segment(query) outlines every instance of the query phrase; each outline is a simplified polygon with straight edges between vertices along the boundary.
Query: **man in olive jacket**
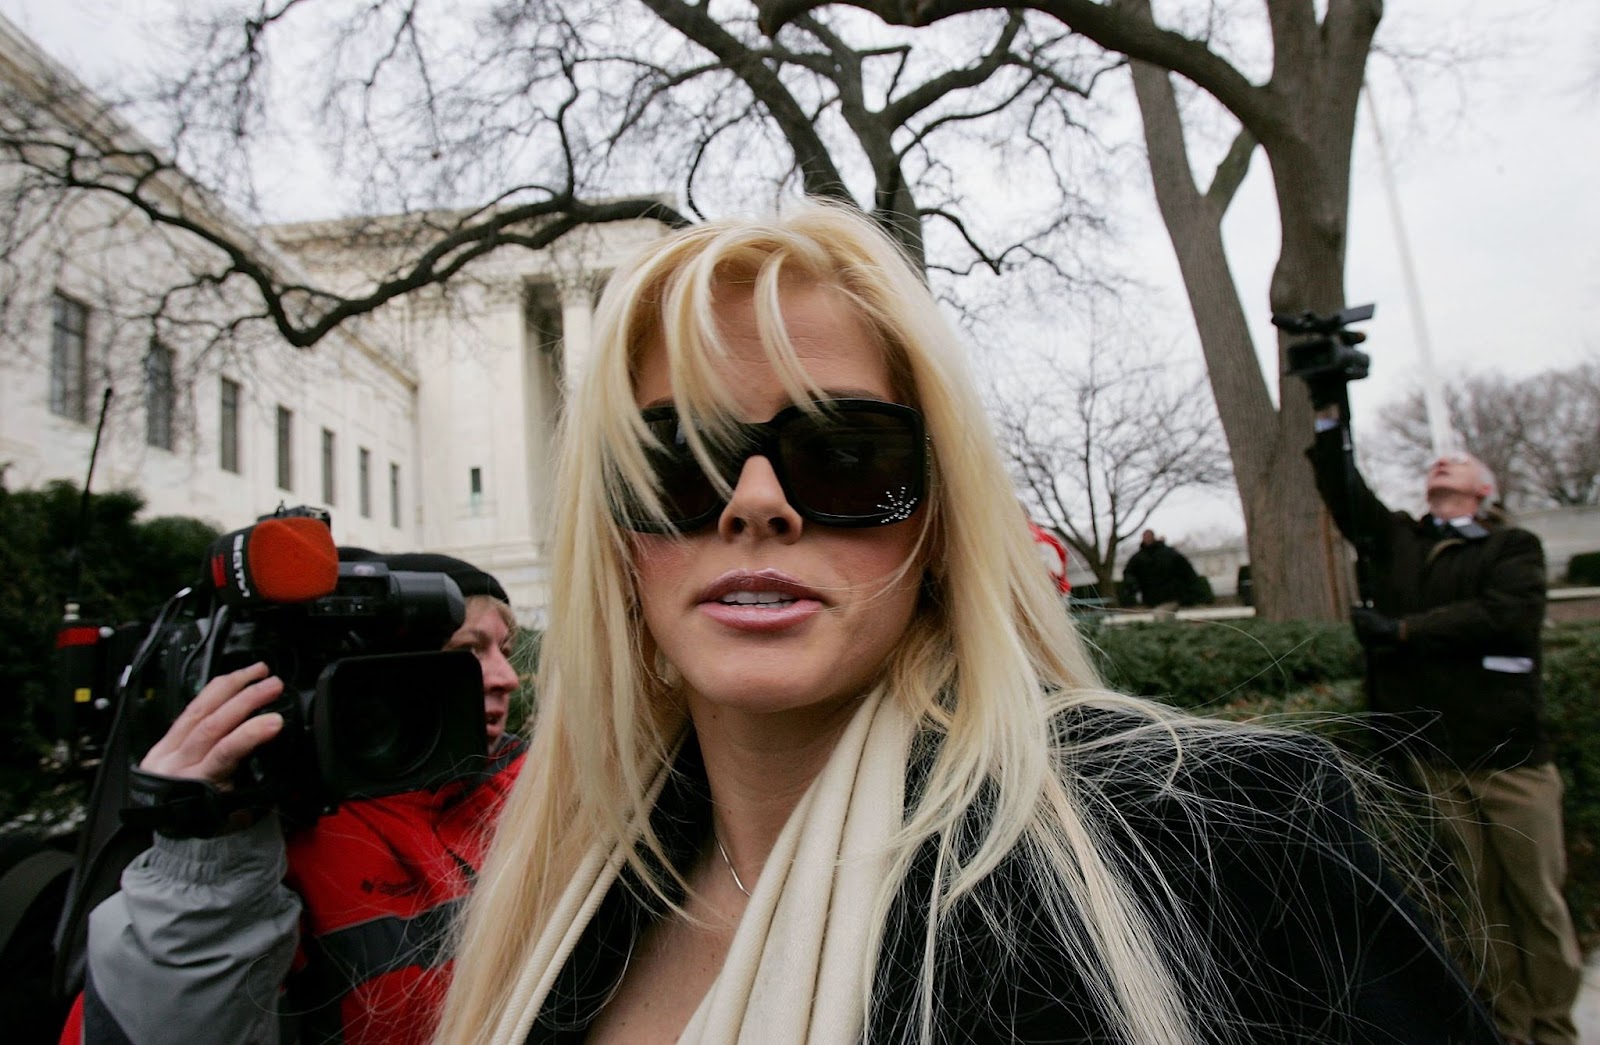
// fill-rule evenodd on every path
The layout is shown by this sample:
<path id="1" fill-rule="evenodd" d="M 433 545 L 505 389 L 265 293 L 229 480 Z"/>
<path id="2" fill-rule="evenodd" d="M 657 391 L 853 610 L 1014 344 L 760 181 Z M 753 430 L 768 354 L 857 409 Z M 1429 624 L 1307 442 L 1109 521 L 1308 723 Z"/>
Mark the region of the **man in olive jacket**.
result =
<path id="1" fill-rule="evenodd" d="M 1468 926 L 1469 975 L 1493 1010 L 1501 1032 L 1512 1042 L 1577 1044 L 1571 1011 L 1581 979 L 1581 957 L 1562 889 L 1566 871 L 1561 804 L 1563 786 L 1543 724 L 1540 669 L 1546 578 L 1542 543 L 1529 531 L 1506 526 L 1485 511 L 1494 490 L 1492 473 L 1470 454 L 1449 454 L 1434 462 L 1426 475 L 1427 514 L 1420 519 L 1387 509 L 1348 462 L 1348 433 L 1337 405 L 1319 404 L 1313 388 L 1317 435 L 1309 452 L 1319 491 L 1342 532 L 1371 557 L 1372 606 L 1351 611 L 1356 633 L 1369 655 L 1369 709 L 1438 802 L 1445 843 L 1481 906 L 1482 921 Z"/>

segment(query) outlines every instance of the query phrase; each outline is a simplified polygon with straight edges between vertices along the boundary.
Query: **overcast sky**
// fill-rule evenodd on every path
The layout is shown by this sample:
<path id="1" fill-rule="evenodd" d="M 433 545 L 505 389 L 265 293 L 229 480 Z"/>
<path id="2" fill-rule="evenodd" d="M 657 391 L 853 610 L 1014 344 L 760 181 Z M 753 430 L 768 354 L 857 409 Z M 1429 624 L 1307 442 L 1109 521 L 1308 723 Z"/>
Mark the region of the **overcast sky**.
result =
<path id="1" fill-rule="evenodd" d="M 1417 20 L 1443 12 L 1484 29 L 1477 39 L 1505 32 L 1505 52 L 1474 64 L 1465 83 L 1442 79 L 1431 88 L 1418 121 L 1405 97 L 1376 97 L 1399 204 L 1399 221 L 1410 247 L 1424 326 L 1436 372 L 1446 382 L 1465 371 L 1499 370 L 1509 374 L 1528 374 L 1600 356 L 1600 4 L 1586 0 L 1389 0 L 1386 17 Z M 1386 407 L 1423 381 L 1424 367 L 1372 124 L 1373 109 L 1364 106 L 1356 140 L 1346 292 L 1349 304 L 1377 303 L 1375 318 L 1359 327 L 1368 333 L 1373 376 L 1351 386 L 1356 437 L 1372 433 Z M 1236 279 L 1264 350 L 1274 345 L 1266 300 L 1279 239 L 1267 165 L 1258 151 L 1245 187 L 1223 223 Z M 1236 525 L 1237 505 L 1212 495 L 1181 499 L 1157 517 L 1172 536 Z M 1395 507 L 1417 508 L 1421 501 L 1420 480 L 1403 491 L 1387 486 Z M 1170 250 L 1151 250 L 1152 263 L 1164 264 L 1178 285 Z M 1152 246 L 1167 247 L 1153 216 Z"/>
<path id="2" fill-rule="evenodd" d="M 1522 375 L 1600 355 L 1600 49 L 1600 6 L 1589 0 L 1390 0 L 1380 38 L 1406 39 L 1439 16 L 1491 43 L 1496 55 L 1473 65 L 1460 81 L 1442 76 L 1425 85 L 1420 109 L 1390 81 L 1373 79 L 1399 200 L 1399 219 L 1409 241 L 1436 368 L 1446 380 L 1464 371 L 1495 369 Z M 1351 241 L 1346 286 L 1350 303 L 1377 302 L 1377 316 L 1367 325 L 1374 375 L 1352 390 L 1357 433 L 1372 430 L 1385 406 L 1422 381 L 1423 363 L 1383 177 L 1367 107 L 1358 136 L 1352 184 Z M 116 84 L 121 70 L 152 46 L 152 29 L 168 0 L 0 0 L 0 11 L 92 85 Z M 1235 275 L 1264 347 L 1272 344 L 1265 292 L 1279 241 L 1267 167 L 1259 153 L 1225 224 Z M 1170 538 L 1239 529 L 1236 504 L 1224 494 L 1185 499 L 1157 517 Z M 1151 203 L 1136 247 L 1149 277 L 1172 287 L 1168 304 L 1179 322 L 1187 314 L 1172 258 Z"/>

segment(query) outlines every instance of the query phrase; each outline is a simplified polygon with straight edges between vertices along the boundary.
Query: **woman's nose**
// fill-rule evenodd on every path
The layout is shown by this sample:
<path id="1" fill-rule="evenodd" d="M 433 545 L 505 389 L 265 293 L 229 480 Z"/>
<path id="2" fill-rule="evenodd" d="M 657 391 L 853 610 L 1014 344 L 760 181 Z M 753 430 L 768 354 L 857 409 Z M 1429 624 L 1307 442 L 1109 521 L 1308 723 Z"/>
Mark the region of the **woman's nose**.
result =
<path id="1" fill-rule="evenodd" d="M 763 455 L 751 455 L 743 464 L 729 500 L 718 521 L 719 535 L 729 537 L 746 534 L 792 540 L 799 537 L 804 521 L 789 502 L 770 460 Z"/>

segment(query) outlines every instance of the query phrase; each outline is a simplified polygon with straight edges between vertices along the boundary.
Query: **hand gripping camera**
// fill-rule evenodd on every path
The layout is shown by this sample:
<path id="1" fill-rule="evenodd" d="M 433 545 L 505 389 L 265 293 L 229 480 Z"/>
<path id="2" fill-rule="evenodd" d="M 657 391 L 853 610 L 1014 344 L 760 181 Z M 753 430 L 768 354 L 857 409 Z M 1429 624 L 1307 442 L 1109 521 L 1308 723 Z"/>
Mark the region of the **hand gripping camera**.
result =
<path id="1" fill-rule="evenodd" d="M 482 766 L 485 750 L 481 673 L 471 652 L 439 650 L 464 619 L 464 600 L 455 582 L 445 574 L 391 571 L 378 560 L 340 561 L 323 514 L 291 508 L 218 540 L 206 558 L 201 582 L 174 595 L 122 674 L 119 697 L 132 753 L 148 751 L 210 678 L 263 660 L 284 682 L 283 696 L 266 710 L 283 714 L 286 727 L 239 767 L 232 790 L 222 793 L 193 781 L 176 781 L 132 770 L 128 821 L 175 834 L 214 834 L 234 809 L 277 806 L 300 818 L 314 817 L 343 801 L 433 786 Z"/>
<path id="2" fill-rule="evenodd" d="M 96 628 L 69 619 L 58 640 L 69 746 L 78 764 L 95 770 L 90 798 L 57 935 L 56 984 L 65 996 L 81 985 L 87 912 L 116 889 L 122 868 L 147 846 L 151 829 L 175 836 L 206 836 L 222 831 L 236 810 L 276 807 L 293 819 L 310 820 L 351 799 L 417 790 L 473 775 L 487 768 L 481 670 L 470 651 L 440 651 L 464 618 L 464 599 L 455 581 L 442 573 L 392 571 L 377 557 L 342 562 L 324 511 L 293 507 L 216 540 L 206 555 L 197 582 L 173 595 L 150 627 Z M 240 766 L 230 790 L 145 773 L 135 767 L 211 677 L 263 660 L 285 682 L 282 696 L 265 710 L 284 714 L 285 727 Z"/>

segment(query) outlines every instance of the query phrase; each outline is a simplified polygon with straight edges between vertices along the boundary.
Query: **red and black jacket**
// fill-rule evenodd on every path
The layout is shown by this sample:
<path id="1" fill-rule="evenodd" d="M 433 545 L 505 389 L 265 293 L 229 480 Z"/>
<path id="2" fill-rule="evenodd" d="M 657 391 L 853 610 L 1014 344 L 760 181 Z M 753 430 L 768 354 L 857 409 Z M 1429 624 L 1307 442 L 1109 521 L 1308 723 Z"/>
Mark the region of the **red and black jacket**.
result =
<path id="1" fill-rule="evenodd" d="M 351 802 L 309 826 L 289 833 L 287 884 L 302 897 L 301 946 L 284 997 L 286 1041 L 390 1044 L 429 1041 L 448 982 L 450 964 L 444 950 L 452 921 L 473 884 L 504 800 L 524 762 L 526 742 L 513 739 L 505 744 L 482 775 L 439 788 Z"/>

